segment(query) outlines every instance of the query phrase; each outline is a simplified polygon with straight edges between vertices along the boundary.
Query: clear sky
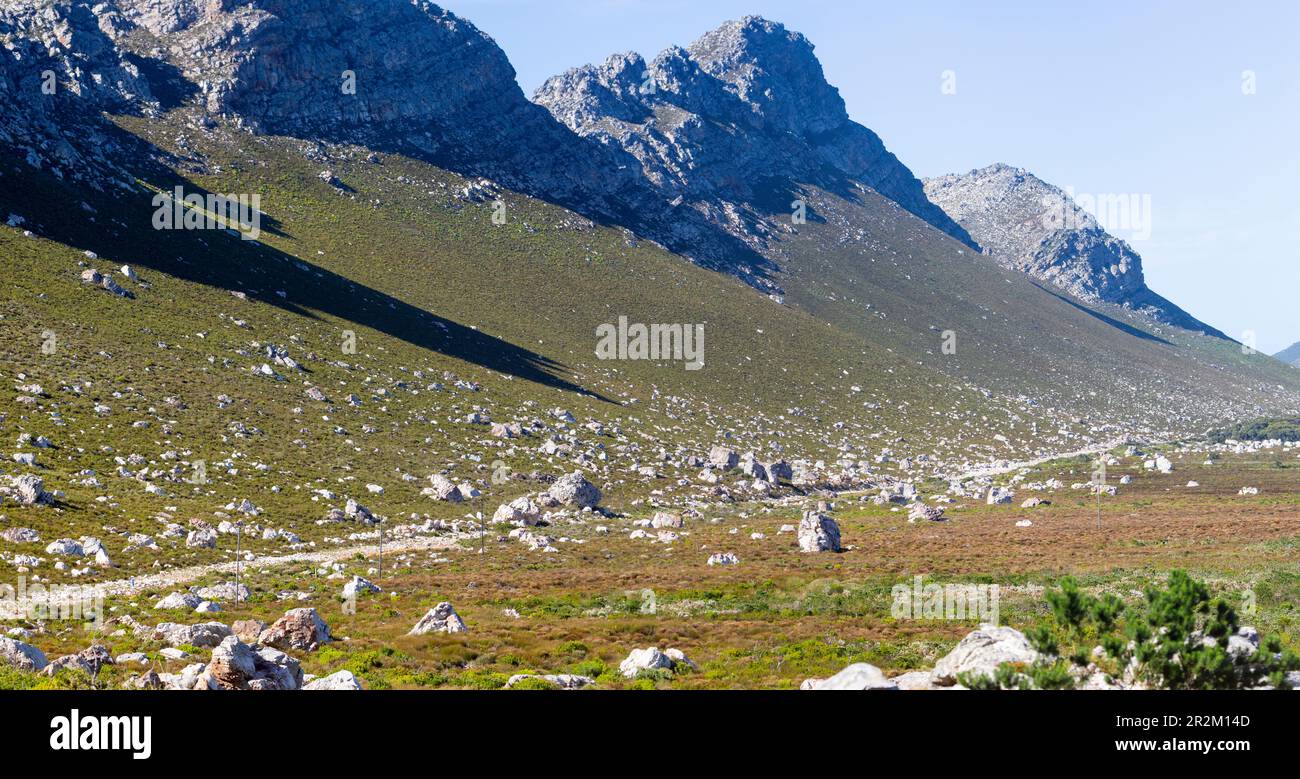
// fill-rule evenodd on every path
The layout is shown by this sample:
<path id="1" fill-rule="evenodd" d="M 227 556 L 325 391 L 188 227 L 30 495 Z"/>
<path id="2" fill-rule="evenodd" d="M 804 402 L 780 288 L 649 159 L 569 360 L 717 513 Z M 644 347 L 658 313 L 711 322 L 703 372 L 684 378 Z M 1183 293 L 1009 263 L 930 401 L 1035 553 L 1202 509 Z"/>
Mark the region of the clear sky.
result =
<path id="1" fill-rule="evenodd" d="M 1150 195 L 1149 239 L 1118 230 L 1143 257 L 1149 286 L 1188 311 L 1238 339 L 1253 330 L 1261 351 L 1273 353 L 1300 339 L 1300 251 L 1295 233 L 1300 225 L 1300 2 L 1179 2 L 1102 0 L 1098 2 L 901 0 L 897 2 L 806 0 L 448 0 L 443 4 L 494 37 L 510 58 L 527 95 L 552 74 L 623 51 L 637 51 L 649 58 L 671 44 L 686 44 L 726 20 L 756 13 L 805 34 L 815 46 L 829 81 L 840 89 L 852 118 L 876 131 L 892 151 L 920 177 L 962 172 L 998 161 L 1025 168 L 1047 181 L 1085 195 Z M 945 70 L 955 75 L 955 94 L 943 93 Z"/>

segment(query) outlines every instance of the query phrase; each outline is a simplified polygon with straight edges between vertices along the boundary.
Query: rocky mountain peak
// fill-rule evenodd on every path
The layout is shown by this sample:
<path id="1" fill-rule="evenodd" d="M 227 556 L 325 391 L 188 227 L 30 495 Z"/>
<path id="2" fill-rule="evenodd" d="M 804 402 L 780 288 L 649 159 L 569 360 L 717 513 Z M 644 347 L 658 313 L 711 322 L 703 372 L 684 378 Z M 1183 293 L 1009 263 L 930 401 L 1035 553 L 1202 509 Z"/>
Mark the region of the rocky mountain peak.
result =
<path id="1" fill-rule="evenodd" d="M 963 174 L 950 174 L 925 180 L 925 194 L 968 232 L 989 256 L 1005 267 L 1021 271 L 1049 283 L 1084 301 L 1114 303 L 1141 312 L 1161 322 L 1218 335 L 1222 334 L 1194 318 L 1146 287 L 1141 258 L 1128 243 L 1108 233 L 1093 214 L 1080 207 L 1068 192 L 1046 182 L 1022 168 L 998 163 Z"/>
<path id="2" fill-rule="evenodd" d="M 769 130 L 807 137 L 837 129 L 849 121 L 845 105 L 837 89 L 827 82 L 813 46 L 802 34 L 787 30 L 783 25 L 753 15 L 726 23 L 696 40 L 687 51 L 703 72 L 725 83 L 740 100 L 756 108 L 755 113 Z"/>
<path id="3" fill-rule="evenodd" d="M 636 54 L 622 54 L 554 76 L 539 88 L 533 99 L 576 133 L 622 150 L 637 169 L 673 204 L 685 204 L 760 249 L 778 229 L 759 204 L 772 192 L 788 194 L 798 185 L 812 184 L 850 197 L 857 186 L 870 187 L 918 217 L 964 241 L 971 240 L 957 224 L 926 199 L 921 184 L 869 129 L 850 121 L 838 91 L 828 83 L 806 37 L 757 16 L 726 23 L 685 47 L 670 47 L 648 63 Z"/>

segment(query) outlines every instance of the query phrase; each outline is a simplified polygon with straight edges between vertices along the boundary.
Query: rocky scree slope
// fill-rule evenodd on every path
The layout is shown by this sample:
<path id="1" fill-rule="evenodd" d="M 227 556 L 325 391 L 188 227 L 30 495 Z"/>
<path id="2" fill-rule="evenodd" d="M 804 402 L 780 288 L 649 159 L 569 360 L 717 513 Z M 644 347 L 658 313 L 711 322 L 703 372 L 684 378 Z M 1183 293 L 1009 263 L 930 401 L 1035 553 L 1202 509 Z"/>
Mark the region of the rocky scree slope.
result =
<path id="1" fill-rule="evenodd" d="M 1146 287 L 1140 256 L 1124 241 L 1109 234 L 1092 215 L 1078 206 L 1067 193 L 1022 169 L 997 164 L 962 175 L 952 174 L 925 180 L 925 194 L 965 229 L 991 257 L 1005 267 L 1021 271 L 1057 287 L 1086 302 L 1115 303 L 1147 315 L 1160 322 L 1221 337 L 1221 332 L 1199 321 Z"/>

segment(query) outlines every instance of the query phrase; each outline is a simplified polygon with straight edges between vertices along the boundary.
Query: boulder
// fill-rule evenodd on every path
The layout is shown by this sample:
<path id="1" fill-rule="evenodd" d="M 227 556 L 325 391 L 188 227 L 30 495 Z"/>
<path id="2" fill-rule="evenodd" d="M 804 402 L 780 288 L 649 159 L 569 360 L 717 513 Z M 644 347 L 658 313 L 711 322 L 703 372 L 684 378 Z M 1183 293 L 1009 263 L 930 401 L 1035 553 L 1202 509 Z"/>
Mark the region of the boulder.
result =
<path id="1" fill-rule="evenodd" d="M 655 513 L 651 519 L 651 527 L 659 529 L 668 528 L 682 528 L 684 524 L 682 517 L 678 514 L 660 511 Z"/>
<path id="2" fill-rule="evenodd" d="M 740 458 L 734 450 L 720 446 L 715 446 L 710 449 L 708 459 L 710 464 L 715 470 L 722 471 L 726 471 L 737 467 Z"/>
<path id="3" fill-rule="evenodd" d="M 1015 492 L 1008 488 L 994 487 L 989 490 L 986 502 L 989 505 L 994 505 L 1009 504 L 1014 500 Z"/>
<path id="4" fill-rule="evenodd" d="M 624 677 L 633 678 L 643 671 L 658 669 L 664 669 L 671 670 L 675 663 L 671 658 L 656 647 L 650 647 L 645 649 L 635 649 L 631 651 L 626 659 L 620 663 L 619 669 Z"/>
<path id="5" fill-rule="evenodd" d="M 200 680 L 208 689 L 229 690 L 296 690 L 302 687 L 302 671 L 298 661 L 285 653 L 270 647 L 263 647 L 255 650 L 232 635 L 223 640 L 212 652 L 212 657 Z"/>
<path id="6" fill-rule="evenodd" d="M 231 629 L 219 621 L 188 625 L 175 623 L 161 623 L 154 628 L 151 635 L 152 639 L 167 644 L 171 647 L 190 645 L 198 647 L 215 647 L 224 639 L 232 634 Z"/>
<path id="7" fill-rule="evenodd" d="M 458 633 L 467 632 L 467 627 L 449 602 L 441 602 L 427 612 L 417 623 L 407 635 L 423 635 L 433 633 Z"/>
<path id="8" fill-rule="evenodd" d="M 200 596 L 190 592 L 172 592 L 155 603 L 154 610 L 182 610 L 191 611 L 198 607 L 203 600 Z"/>
<path id="9" fill-rule="evenodd" d="M 331 641 L 330 630 L 314 608 L 296 608 L 288 611 L 259 635 L 259 644 L 286 650 L 315 651 L 320 645 Z"/>
<path id="10" fill-rule="evenodd" d="M 24 527 L 12 527 L 0 532 L 0 538 L 10 543 L 39 543 L 40 539 L 39 533 L 33 529 Z"/>
<path id="11" fill-rule="evenodd" d="M 594 683 L 594 679 L 589 677 L 571 674 L 517 674 L 510 677 L 505 686 L 509 689 L 526 680 L 540 680 L 558 689 L 579 689 Z"/>
<path id="12" fill-rule="evenodd" d="M 820 690 L 898 690 L 899 686 L 891 680 L 877 667 L 867 663 L 856 663 L 848 666 L 833 676 L 824 680 L 816 681 L 805 689 Z"/>
<path id="13" fill-rule="evenodd" d="M 585 508 L 595 507 L 600 501 L 602 496 L 600 490 L 590 483 L 580 471 L 575 471 L 556 480 L 547 490 L 549 495 L 564 505 Z"/>
<path id="14" fill-rule="evenodd" d="M 267 629 L 267 624 L 259 620 L 251 619 L 247 620 L 238 620 L 232 623 L 231 628 L 232 632 L 239 640 L 250 644 L 257 643 L 262 632 Z"/>
<path id="15" fill-rule="evenodd" d="M 305 684 L 301 689 L 308 690 L 359 690 L 363 689 L 360 682 L 352 672 L 347 670 L 341 670 L 325 677 L 319 678 Z"/>
<path id="16" fill-rule="evenodd" d="M 458 486 L 446 477 L 440 474 L 434 474 L 429 477 L 434 497 L 439 500 L 456 503 L 461 502 L 464 498 Z"/>
<path id="17" fill-rule="evenodd" d="M 354 575 L 350 581 L 344 585 L 342 592 L 343 597 L 350 599 L 355 598 L 367 593 L 377 593 L 381 591 L 380 588 L 368 580 L 362 577 Z"/>
<path id="18" fill-rule="evenodd" d="M 29 671 L 40 671 L 46 667 L 48 662 L 41 650 L 27 643 L 7 637 L 0 637 L 0 662 L 19 669 Z"/>
<path id="19" fill-rule="evenodd" d="M 970 633 L 958 643 L 950 653 L 938 661 L 931 673 L 933 683 L 940 686 L 950 686 L 957 683 L 957 674 L 964 673 L 992 676 L 999 665 L 1006 663 L 1029 665 L 1037 659 L 1038 655 L 1024 634 L 1010 627 L 985 625 Z"/>
<path id="20" fill-rule="evenodd" d="M 840 541 L 840 531 L 836 522 L 828 516 L 815 511 L 806 511 L 803 516 L 797 528 L 797 536 L 799 548 L 805 552 L 837 552 L 841 550 Z"/>

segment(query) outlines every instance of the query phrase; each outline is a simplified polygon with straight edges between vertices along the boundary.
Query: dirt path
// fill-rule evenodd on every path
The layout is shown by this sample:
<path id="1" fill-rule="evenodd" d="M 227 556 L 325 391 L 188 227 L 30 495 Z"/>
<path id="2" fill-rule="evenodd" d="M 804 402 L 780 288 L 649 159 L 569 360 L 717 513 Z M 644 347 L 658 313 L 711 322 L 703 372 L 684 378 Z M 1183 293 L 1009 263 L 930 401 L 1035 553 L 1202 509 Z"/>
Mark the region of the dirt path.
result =
<path id="1" fill-rule="evenodd" d="M 129 596 L 145 591 L 166 589 L 190 582 L 212 573 L 234 573 L 239 565 L 243 570 L 264 568 L 302 562 L 325 563 L 349 558 L 358 553 L 368 557 L 380 553 L 378 544 L 341 547 L 327 550 L 256 558 L 252 561 L 236 561 L 185 567 L 123 579 L 94 583 L 57 585 L 64 589 L 64 596 L 59 598 L 57 589 L 52 597 L 39 596 L 39 602 L 56 604 L 84 598 L 87 588 L 91 588 L 98 596 Z M 403 539 L 384 543 L 383 550 L 385 555 L 414 551 L 450 548 L 464 535 L 453 534 L 446 536 Z M 25 611 L 25 606 L 34 600 L 32 595 L 25 595 L 0 599 L 0 619 L 18 619 Z"/>
<path id="2" fill-rule="evenodd" d="M 1053 454 L 1032 460 L 1012 462 L 1000 467 L 996 466 L 988 466 L 961 473 L 955 478 L 963 480 L 975 478 L 996 476 L 1026 468 L 1031 468 L 1052 461 L 1077 457 L 1094 455 L 1108 451 L 1124 444 L 1127 439 L 1118 439 L 1108 443 L 1095 445 L 1091 447 L 1067 453 Z"/>

